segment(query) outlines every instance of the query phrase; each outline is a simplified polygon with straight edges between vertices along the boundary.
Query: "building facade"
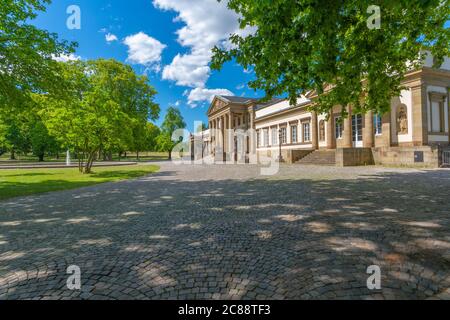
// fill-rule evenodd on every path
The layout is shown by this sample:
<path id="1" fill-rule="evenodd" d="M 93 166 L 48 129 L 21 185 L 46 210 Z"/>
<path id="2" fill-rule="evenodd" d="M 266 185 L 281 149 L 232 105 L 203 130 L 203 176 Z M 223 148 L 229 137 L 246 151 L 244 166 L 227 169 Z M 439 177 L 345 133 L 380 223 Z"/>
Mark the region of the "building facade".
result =
<path id="1" fill-rule="evenodd" d="M 242 161 L 249 162 L 281 156 L 281 160 L 290 163 L 319 163 L 343 166 L 376 164 L 397 165 L 413 165 L 435 167 L 441 165 L 441 154 L 450 144 L 450 120 L 449 99 L 450 77 L 450 59 L 446 58 L 440 69 L 432 69 L 432 59 L 428 56 L 422 69 L 409 72 L 402 83 L 403 89 L 400 96 L 392 99 L 390 112 L 383 115 L 377 115 L 370 112 L 366 114 L 353 114 L 351 108 L 346 106 L 348 117 L 340 119 L 343 106 L 335 106 L 329 114 L 318 114 L 310 109 L 316 97 L 313 92 L 299 98 L 296 105 L 290 105 L 288 100 L 278 99 L 262 104 L 255 99 L 238 97 L 216 96 L 208 111 L 209 125 L 208 153 L 217 161 Z"/>

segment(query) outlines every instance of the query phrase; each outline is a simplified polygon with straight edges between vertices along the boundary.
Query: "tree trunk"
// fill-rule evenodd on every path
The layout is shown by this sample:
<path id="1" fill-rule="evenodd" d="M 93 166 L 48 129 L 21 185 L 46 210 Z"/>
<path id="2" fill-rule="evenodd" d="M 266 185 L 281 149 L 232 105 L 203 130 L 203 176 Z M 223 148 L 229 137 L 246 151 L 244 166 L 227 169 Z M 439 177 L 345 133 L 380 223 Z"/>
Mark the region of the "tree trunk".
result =
<path id="1" fill-rule="evenodd" d="M 46 155 L 42 154 L 40 154 L 38 155 L 39 161 L 39 162 L 43 162 L 44 160 L 44 156 Z"/>
<path id="2" fill-rule="evenodd" d="M 15 154 L 15 150 L 13 150 L 15 149 L 11 150 L 10 160 L 16 160 Z"/>
<path id="3" fill-rule="evenodd" d="M 171 162 L 172 158 L 172 150 L 170 150 L 169 153 L 169 159 Z"/>
<path id="4" fill-rule="evenodd" d="M 95 152 L 93 152 L 89 154 L 88 158 L 84 167 L 83 173 L 85 174 L 89 174 L 92 173 L 92 167 L 94 160 L 95 156 Z"/>
<path id="5" fill-rule="evenodd" d="M 137 151 L 136 155 L 137 153 L 137 161 L 141 160 L 139 158 L 139 151 Z"/>

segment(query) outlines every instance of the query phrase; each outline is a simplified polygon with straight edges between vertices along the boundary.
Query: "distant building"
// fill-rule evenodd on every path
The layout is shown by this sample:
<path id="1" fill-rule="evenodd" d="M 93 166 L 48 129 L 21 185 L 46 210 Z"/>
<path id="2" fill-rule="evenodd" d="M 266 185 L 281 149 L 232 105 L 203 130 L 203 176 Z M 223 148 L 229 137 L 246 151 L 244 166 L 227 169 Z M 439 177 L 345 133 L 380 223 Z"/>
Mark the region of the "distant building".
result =
<path id="1" fill-rule="evenodd" d="M 428 56 L 422 69 L 408 72 L 402 84 L 406 89 L 401 92 L 401 96 L 392 99 L 390 112 L 383 115 L 376 115 L 371 112 L 364 114 L 352 114 L 351 108 L 347 107 L 349 117 L 340 121 L 341 106 L 335 106 L 330 115 L 314 113 L 308 109 L 317 96 L 311 92 L 299 98 L 296 105 L 290 105 L 289 100 L 277 99 L 261 104 L 257 99 L 227 96 L 215 96 L 208 111 L 209 129 L 202 139 L 209 156 L 213 156 L 218 161 L 249 161 L 266 157 L 277 157 L 281 146 L 281 153 L 284 161 L 290 163 L 336 164 L 340 166 L 374 164 L 399 165 L 415 165 L 437 167 L 441 164 L 441 154 L 450 144 L 449 125 L 450 121 L 449 100 L 450 76 L 450 59 L 446 58 L 440 69 L 432 69 L 432 58 Z M 200 153 L 196 150 L 196 160 Z"/>

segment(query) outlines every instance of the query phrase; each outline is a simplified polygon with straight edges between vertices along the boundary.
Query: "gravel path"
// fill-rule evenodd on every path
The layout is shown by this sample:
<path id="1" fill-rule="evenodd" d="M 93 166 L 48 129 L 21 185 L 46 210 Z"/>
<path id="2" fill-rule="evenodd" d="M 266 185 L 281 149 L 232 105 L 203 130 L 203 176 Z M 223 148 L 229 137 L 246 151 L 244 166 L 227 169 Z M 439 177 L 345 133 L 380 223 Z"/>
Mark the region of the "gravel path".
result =
<path id="1" fill-rule="evenodd" d="M 305 166 L 283 166 L 277 175 L 264 177 L 257 166 L 218 165 L 210 166 L 178 166 L 161 162 L 161 172 L 138 180 L 104 184 L 75 190 L 14 199 L 0 203 L 0 299 L 283 299 L 422 299 L 427 298 L 450 299 L 450 170 L 428 171 L 372 167 L 348 168 Z M 65 284 L 69 276 L 66 271 L 71 264 L 81 268 L 81 290 L 70 291 Z M 367 267 L 374 264 L 381 268 L 381 290 L 367 289 Z"/>

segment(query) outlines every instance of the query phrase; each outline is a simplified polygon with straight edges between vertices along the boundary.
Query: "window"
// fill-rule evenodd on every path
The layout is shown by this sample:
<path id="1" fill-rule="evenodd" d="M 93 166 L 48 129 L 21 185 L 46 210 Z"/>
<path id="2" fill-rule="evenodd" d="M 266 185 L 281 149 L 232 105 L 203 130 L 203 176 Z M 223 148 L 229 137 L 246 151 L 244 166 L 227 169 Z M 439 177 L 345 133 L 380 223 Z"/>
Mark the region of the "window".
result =
<path id="1" fill-rule="evenodd" d="M 265 146 L 269 146 L 269 129 L 265 129 L 264 132 L 264 144 Z"/>
<path id="2" fill-rule="evenodd" d="M 343 135 L 343 125 L 340 117 L 336 117 L 335 120 L 335 127 L 336 131 L 335 135 L 336 139 L 342 139 Z"/>
<path id="3" fill-rule="evenodd" d="M 303 123 L 303 141 L 305 142 L 309 142 L 311 141 L 310 128 L 310 124 L 309 122 L 307 123 Z"/>
<path id="4" fill-rule="evenodd" d="M 374 123 L 375 135 L 381 135 L 382 133 L 382 119 L 380 115 L 375 115 L 374 118 Z"/>
<path id="5" fill-rule="evenodd" d="M 261 134 L 259 129 L 257 132 L 257 146 L 258 148 L 261 147 Z"/>
<path id="6" fill-rule="evenodd" d="M 287 131 L 286 127 L 282 127 L 284 128 L 281 128 L 281 144 L 286 144 L 287 142 Z"/>
<path id="7" fill-rule="evenodd" d="M 430 131 L 434 133 L 443 133 L 446 131 L 445 124 L 445 110 L 446 94 L 441 93 L 437 92 L 429 92 L 430 102 L 430 109 L 431 129 Z"/>
<path id="8" fill-rule="evenodd" d="M 278 131 L 276 127 L 274 127 L 271 129 L 272 139 L 272 146 L 276 146 L 278 143 Z"/>
<path id="9" fill-rule="evenodd" d="M 292 143 L 297 143 L 298 141 L 298 127 L 296 126 L 292 126 L 291 129 Z"/>

